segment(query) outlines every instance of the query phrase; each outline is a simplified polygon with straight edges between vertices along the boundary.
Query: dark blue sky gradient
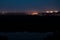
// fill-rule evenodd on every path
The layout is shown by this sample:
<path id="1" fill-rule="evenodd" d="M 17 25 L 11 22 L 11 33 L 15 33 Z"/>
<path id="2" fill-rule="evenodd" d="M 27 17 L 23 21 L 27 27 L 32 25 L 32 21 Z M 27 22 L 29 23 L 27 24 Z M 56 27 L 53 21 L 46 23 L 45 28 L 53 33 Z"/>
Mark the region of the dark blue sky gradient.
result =
<path id="1" fill-rule="evenodd" d="M 44 10 L 49 9 L 47 10 L 52 9 L 56 10 L 54 9 L 59 10 L 60 10 L 60 0 L 0 0 L 0 10 L 15 10 L 20 11 L 31 10 L 35 9 L 40 10 Z"/>

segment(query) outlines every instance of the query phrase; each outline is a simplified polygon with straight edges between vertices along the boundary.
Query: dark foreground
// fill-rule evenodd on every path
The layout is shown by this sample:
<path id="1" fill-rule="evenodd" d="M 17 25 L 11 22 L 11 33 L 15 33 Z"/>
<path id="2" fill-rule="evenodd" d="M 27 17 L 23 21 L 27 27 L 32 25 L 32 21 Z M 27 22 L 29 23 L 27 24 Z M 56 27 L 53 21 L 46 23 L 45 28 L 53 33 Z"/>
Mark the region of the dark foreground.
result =
<path id="1" fill-rule="evenodd" d="M 35 16 L 21 15 L 0 15 L 0 40 L 59 40 L 60 32 L 59 34 L 60 21 L 60 17 L 56 16 Z"/>
<path id="2" fill-rule="evenodd" d="M 0 40 L 59 40 L 60 36 L 59 38 L 59 33 L 57 32 L 44 32 L 46 33 L 39 32 L 41 33 L 37 32 L 31 32 L 33 33 L 29 32 L 0 32 Z"/>
<path id="3" fill-rule="evenodd" d="M 43 30 L 43 31 L 48 31 L 48 30 L 51 30 L 52 31 L 53 29 L 56 31 L 57 28 L 60 26 L 59 23 L 60 23 L 60 17 L 57 16 L 27 16 L 27 15 L 2 15 L 2 16 L 0 16 L 0 25 L 3 31 L 5 31 L 6 30 L 7 32 L 9 30 L 11 31 L 12 30 L 12 31 L 17 31 L 18 30 L 18 31 L 24 31 L 25 30 L 25 31 L 35 31 L 38 30 L 38 31 Z M 5 30 L 3 30 L 3 27 Z M 45 30 L 45 27 L 47 30 Z M 13 30 L 13 29 L 15 29 Z M 5 29 L 6 28 L 6 29 Z M 56 29 L 55 28 L 56 28 Z M 7 30 L 6 29 L 7 29 Z M 16 30 L 15 30 L 16 29 Z M 43 30 L 44 29 L 44 30 Z"/>

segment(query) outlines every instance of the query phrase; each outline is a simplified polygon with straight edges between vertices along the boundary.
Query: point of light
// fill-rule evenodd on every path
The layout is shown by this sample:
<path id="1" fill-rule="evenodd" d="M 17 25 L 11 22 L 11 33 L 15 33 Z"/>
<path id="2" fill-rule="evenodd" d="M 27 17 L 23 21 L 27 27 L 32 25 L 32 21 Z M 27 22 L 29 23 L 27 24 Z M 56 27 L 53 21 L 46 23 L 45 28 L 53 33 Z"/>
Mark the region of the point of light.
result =
<path id="1" fill-rule="evenodd" d="M 53 13 L 55 11 L 50 11 L 50 13 Z"/>
<path id="2" fill-rule="evenodd" d="M 3 14 L 6 12 L 2 11 L 2 15 Z"/>
<path id="3" fill-rule="evenodd" d="M 39 11 L 31 10 L 29 10 L 25 12 L 29 15 L 38 15 L 39 13 Z"/>
<path id="4" fill-rule="evenodd" d="M 48 11 L 46 11 L 46 13 L 51 13 Z"/>
<path id="5" fill-rule="evenodd" d="M 38 15 L 38 12 L 33 12 L 32 15 Z"/>
<path id="6" fill-rule="evenodd" d="M 53 11 L 56 13 L 58 13 L 58 11 Z"/>

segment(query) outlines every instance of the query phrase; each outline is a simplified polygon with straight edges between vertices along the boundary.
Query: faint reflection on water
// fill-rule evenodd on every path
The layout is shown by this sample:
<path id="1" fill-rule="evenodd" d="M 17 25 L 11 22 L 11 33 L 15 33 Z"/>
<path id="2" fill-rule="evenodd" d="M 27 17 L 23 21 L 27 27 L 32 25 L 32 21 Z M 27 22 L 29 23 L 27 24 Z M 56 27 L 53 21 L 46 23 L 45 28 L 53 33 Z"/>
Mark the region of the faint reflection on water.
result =
<path id="1" fill-rule="evenodd" d="M 53 32 L 49 32 L 43 33 L 35 32 L 29 33 L 31 32 L 0 32 L 0 36 L 1 35 L 5 36 L 3 35 L 8 36 L 8 39 L 10 40 L 14 39 L 12 40 L 26 40 L 24 39 L 29 40 L 31 40 L 29 39 L 34 40 L 39 40 L 47 37 L 47 35 L 53 35 Z"/>

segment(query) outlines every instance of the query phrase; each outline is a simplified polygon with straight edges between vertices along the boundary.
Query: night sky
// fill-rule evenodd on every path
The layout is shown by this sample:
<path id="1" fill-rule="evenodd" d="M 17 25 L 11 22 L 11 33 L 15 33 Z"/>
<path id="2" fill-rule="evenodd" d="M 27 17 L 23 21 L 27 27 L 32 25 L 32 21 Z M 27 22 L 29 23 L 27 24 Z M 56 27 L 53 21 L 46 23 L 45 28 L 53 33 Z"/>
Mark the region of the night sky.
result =
<path id="1" fill-rule="evenodd" d="M 32 10 L 51 10 L 49 9 L 59 10 L 60 8 L 60 0 L 0 0 L 0 10 L 14 10 L 19 11 Z"/>

